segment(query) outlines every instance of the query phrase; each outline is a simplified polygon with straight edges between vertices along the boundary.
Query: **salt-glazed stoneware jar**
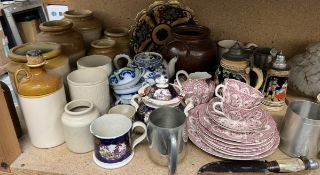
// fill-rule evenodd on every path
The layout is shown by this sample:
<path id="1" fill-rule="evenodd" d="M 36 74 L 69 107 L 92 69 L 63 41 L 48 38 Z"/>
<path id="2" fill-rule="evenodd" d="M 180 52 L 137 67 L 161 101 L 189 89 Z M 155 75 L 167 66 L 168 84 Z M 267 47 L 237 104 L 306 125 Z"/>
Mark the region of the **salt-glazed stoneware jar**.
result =
<path id="1" fill-rule="evenodd" d="M 42 148 L 50 148 L 62 144 L 64 140 L 62 125 L 60 118 L 66 103 L 66 98 L 61 76 L 57 74 L 47 72 L 44 67 L 45 63 L 46 63 L 38 50 L 31 50 L 27 52 L 27 65 L 29 69 L 24 68 L 20 69 L 15 72 L 15 84 L 17 88 L 19 99 L 26 123 L 31 142 L 35 147 Z M 20 72 L 25 74 L 21 80 L 20 80 L 18 76 Z"/>
<path id="2" fill-rule="evenodd" d="M 122 53 L 130 54 L 129 53 L 129 29 L 125 27 L 114 27 L 110 28 L 107 28 L 104 32 L 104 38 L 106 38 L 114 40 L 116 43 L 117 50 L 117 54 Z"/>
<path id="3" fill-rule="evenodd" d="M 89 10 L 69 10 L 65 12 L 64 13 L 64 20 L 73 22 L 73 28 L 81 33 L 83 37 L 86 46 L 89 47 L 91 42 L 100 38 L 102 34 L 102 23 L 98 19 L 93 16 L 93 12 Z"/>
<path id="4" fill-rule="evenodd" d="M 65 107 L 61 118 L 63 126 L 64 135 L 66 144 L 69 150 L 76 153 L 85 153 L 94 150 L 94 143 L 92 134 L 90 132 L 90 126 L 91 122 L 98 118 L 100 114 L 93 104 L 93 103 L 87 100 L 80 99 L 69 102 Z"/>
<path id="5" fill-rule="evenodd" d="M 9 59 L 11 60 L 7 66 L 7 70 L 15 92 L 16 92 L 16 89 L 14 81 L 14 73 L 19 69 L 25 67 L 27 67 L 25 63 L 27 63 L 27 61 L 26 54 L 28 50 L 40 50 L 43 58 L 46 60 L 46 65 L 45 63 L 44 68 L 50 73 L 54 73 L 58 74 L 63 77 L 64 86 L 68 95 L 68 91 L 66 78 L 69 73 L 70 73 L 69 58 L 65 55 L 62 52 L 61 45 L 56 43 L 48 42 L 35 42 L 33 43 L 27 43 L 20 45 L 11 48 L 8 54 Z M 23 75 L 18 75 L 21 76 Z"/>
<path id="6" fill-rule="evenodd" d="M 85 47 L 83 38 L 81 34 L 73 29 L 72 28 L 73 24 L 71 21 L 55 20 L 53 21 L 48 21 L 40 24 L 40 28 L 41 32 L 37 35 L 37 41 L 50 42 L 55 42 L 61 44 L 63 53 L 64 53 L 69 57 L 70 61 L 69 61 L 71 68 L 75 69 L 76 67 L 76 62 L 77 60 L 85 55 Z"/>
<path id="7" fill-rule="evenodd" d="M 91 41 L 91 46 L 89 50 L 88 55 L 104 55 L 109 57 L 113 59 L 117 53 L 117 49 L 115 40 L 109 39 L 98 39 L 100 40 L 96 40 L 92 42 Z"/>
<path id="8" fill-rule="evenodd" d="M 194 106 L 191 99 L 184 100 L 184 93 L 179 86 L 172 84 L 168 83 L 168 79 L 164 78 L 164 75 L 156 79 L 156 84 L 152 85 L 147 84 L 140 88 L 137 95 L 133 96 L 130 103 L 132 105 L 136 108 L 137 112 L 136 120 L 142 121 L 146 123 L 148 122 L 150 113 L 154 110 L 160 107 L 165 107 L 163 106 L 175 108 L 179 110 L 184 111 L 187 116 L 188 112 Z"/>

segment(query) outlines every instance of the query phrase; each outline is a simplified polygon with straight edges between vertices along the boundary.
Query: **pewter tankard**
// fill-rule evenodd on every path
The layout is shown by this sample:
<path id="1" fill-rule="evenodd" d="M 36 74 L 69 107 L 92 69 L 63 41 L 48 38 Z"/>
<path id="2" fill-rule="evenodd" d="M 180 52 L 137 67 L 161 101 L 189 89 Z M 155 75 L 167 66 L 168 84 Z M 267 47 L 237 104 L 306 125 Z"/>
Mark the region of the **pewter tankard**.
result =
<path id="1" fill-rule="evenodd" d="M 287 154 L 294 157 L 302 156 L 306 156 L 309 158 L 319 158 L 320 144 L 320 104 L 318 104 L 308 101 L 301 100 L 297 100 L 290 103 L 286 112 L 282 125 L 280 133 L 281 140 L 279 148 L 281 150 Z"/>
<path id="2" fill-rule="evenodd" d="M 162 107 L 155 110 L 150 114 L 149 121 L 147 127 L 148 153 L 151 160 L 159 164 L 164 166 L 168 165 L 169 169 L 169 175 L 175 174 L 177 163 L 185 156 L 187 149 L 187 143 L 188 139 L 186 121 L 187 120 L 185 114 L 173 108 L 166 107 Z"/>

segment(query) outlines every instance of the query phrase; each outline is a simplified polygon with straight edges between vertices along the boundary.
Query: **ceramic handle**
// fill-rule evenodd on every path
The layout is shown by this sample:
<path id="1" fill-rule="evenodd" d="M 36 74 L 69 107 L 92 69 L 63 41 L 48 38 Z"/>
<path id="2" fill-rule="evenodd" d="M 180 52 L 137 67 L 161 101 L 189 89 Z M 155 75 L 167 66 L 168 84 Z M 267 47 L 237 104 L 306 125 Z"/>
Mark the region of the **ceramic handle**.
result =
<path id="1" fill-rule="evenodd" d="M 171 136 L 170 140 L 171 142 L 170 141 L 169 159 L 169 170 L 168 174 L 171 175 L 175 174 L 177 163 L 178 148 L 177 147 L 177 138 L 175 136 Z"/>
<path id="2" fill-rule="evenodd" d="M 226 85 L 220 84 L 215 88 L 215 94 L 219 99 L 220 97 L 221 101 L 224 101 L 224 97 L 219 94 L 219 89 L 222 89 L 222 92 L 224 92 L 225 86 Z"/>
<path id="3" fill-rule="evenodd" d="M 135 94 L 134 97 L 133 95 L 130 101 L 130 104 L 135 107 L 136 111 L 137 111 L 139 107 L 139 103 L 138 105 L 140 99 L 141 99 L 140 95 L 139 94 Z"/>
<path id="4" fill-rule="evenodd" d="M 251 70 L 257 75 L 257 80 L 255 84 L 255 87 L 253 88 L 258 89 L 262 86 L 263 82 L 263 73 L 261 69 L 254 67 L 252 69 L 249 67 L 246 68 L 246 72 L 248 75 Z"/>
<path id="5" fill-rule="evenodd" d="M 113 60 L 113 63 L 116 68 L 116 69 L 120 69 L 120 66 L 118 64 L 118 60 L 122 58 L 123 58 L 127 59 L 128 63 L 127 62 L 127 66 L 131 64 L 132 62 L 131 58 L 127 55 L 125 54 L 119 54 L 115 56 Z"/>
<path id="6" fill-rule="evenodd" d="M 189 109 L 190 111 L 193 107 L 194 109 L 194 105 L 193 102 L 191 98 L 187 98 L 189 99 L 186 99 L 187 106 L 185 107 L 184 112 L 187 117 L 188 115 Z"/>
<path id="7" fill-rule="evenodd" d="M 179 75 L 182 74 L 186 76 L 188 80 L 189 78 L 189 76 L 187 72 L 183 70 L 179 70 L 176 74 L 176 80 L 178 84 L 181 89 L 183 88 L 179 79 Z"/>
<path id="8" fill-rule="evenodd" d="M 15 72 L 14 76 L 14 80 L 18 93 L 19 91 L 19 84 L 20 82 L 18 76 L 20 72 L 24 72 L 26 76 L 25 77 L 26 79 L 30 79 L 32 75 L 27 71 L 24 69 L 19 69 Z"/>
<path id="9" fill-rule="evenodd" d="M 136 121 L 135 123 L 134 121 L 132 128 L 132 132 L 134 129 L 134 128 L 138 127 L 142 127 L 144 131 L 143 134 L 134 140 L 132 145 L 132 149 L 134 149 L 137 144 L 138 144 L 146 138 L 147 134 L 146 130 L 147 131 L 146 125 L 142 122 L 138 121 Z"/>
<path id="10" fill-rule="evenodd" d="M 258 45 L 254 43 L 250 42 L 246 44 L 245 47 L 246 48 L 254 47 L 258 47 Z"/>
<path id="11" fill-rule="evenodd" d="M 222 110 L 223 108 L 223 103 L 221 102 L 215 102 L 215 104 L 214 102 L 212 106 L 214 111 L 215 112 L 223 116 L 225 116 L 225 114 L 221 111 L 215 108 L 219 105 Z"/>

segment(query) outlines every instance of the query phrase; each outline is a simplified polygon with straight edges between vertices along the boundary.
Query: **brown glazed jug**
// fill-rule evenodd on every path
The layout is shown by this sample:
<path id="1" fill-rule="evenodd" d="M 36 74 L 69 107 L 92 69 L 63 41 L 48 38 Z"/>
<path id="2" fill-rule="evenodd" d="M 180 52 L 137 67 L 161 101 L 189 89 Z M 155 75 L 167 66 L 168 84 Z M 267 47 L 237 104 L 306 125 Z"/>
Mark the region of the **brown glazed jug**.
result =
<path id="1" fill-rule="evenodd" d="M 197 25 L 186 25 L 177 27 L 172 30 L 172 38 L 164 45 L 163 55 L 165 59 L 169 59 L 175 57 L 179 57 L 176 66 L 176 70 L 184 70 L 190 73 L 200 71 L 205 71 L 210 73 L 214 72 L 214 68 L 217 67 L 218 63 L 219 63 L 216 57 L 217 49 L 216 43 L 210 39 L 210 31 L 208 27 Z"/>
<path id="2" fill-rule="evenodd" d="M 63 53 L 64 53 L 70 58 L 69 62 L 72 69 L 76 69 L 76 61 L 80 58 L 84 56 L 85 56 L 85 47 L 83 38 L 81 34 L 73 29 L 72 30 L 73 23 L 69 21 L 57 20 L 53 20 L 55 21 L 51 21 L 45 22 L 40 24 L 40 28 L 41 32 L 37 35 L 37 41 L 50 42 L 55 42 L 59 44 L 61 44 Z"/>

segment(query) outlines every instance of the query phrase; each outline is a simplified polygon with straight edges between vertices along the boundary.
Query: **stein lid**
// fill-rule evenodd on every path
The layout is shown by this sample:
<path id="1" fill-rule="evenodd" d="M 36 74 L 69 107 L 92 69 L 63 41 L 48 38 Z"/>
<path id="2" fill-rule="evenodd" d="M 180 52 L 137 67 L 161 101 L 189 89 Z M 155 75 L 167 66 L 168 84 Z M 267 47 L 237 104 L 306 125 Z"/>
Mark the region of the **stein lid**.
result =
<path id="1" fill-rule="evenodd" d="M 277 55 L 276 58 L 272 64 L 272 68 L 274 69 L 278 69 L 285 70 L 289 69 L 288 65 L 287 65 L 285 57 L 282 53 L 282 52 L 281 50 L 280 54 Z"/>
<path id="2" fill-rule="evenodd" d="M 239 42 L 236 42 L 229 50 L 227 53 L 223 54 L 222 58 L 223 57 L 225 59 L 236 61 L 244 61 L 248 60 L 250 55 L 246 52 L 244 51 L 242 47 L 241 47 Z"/>

